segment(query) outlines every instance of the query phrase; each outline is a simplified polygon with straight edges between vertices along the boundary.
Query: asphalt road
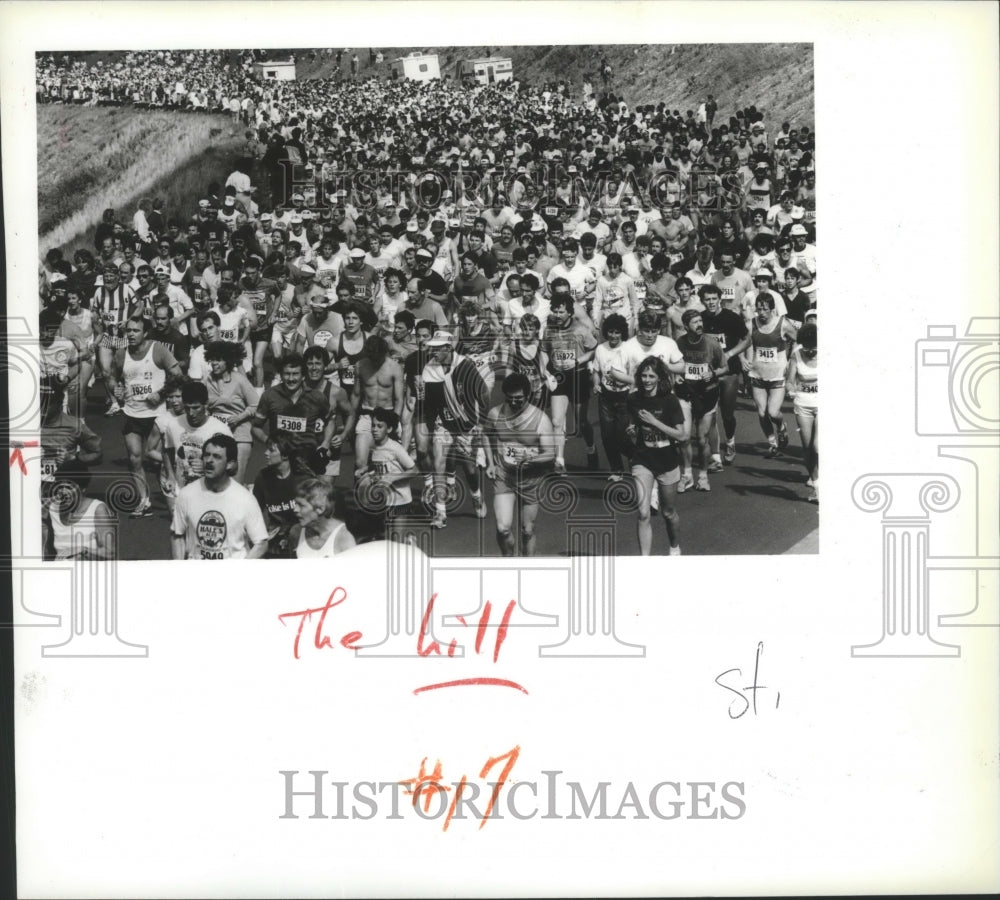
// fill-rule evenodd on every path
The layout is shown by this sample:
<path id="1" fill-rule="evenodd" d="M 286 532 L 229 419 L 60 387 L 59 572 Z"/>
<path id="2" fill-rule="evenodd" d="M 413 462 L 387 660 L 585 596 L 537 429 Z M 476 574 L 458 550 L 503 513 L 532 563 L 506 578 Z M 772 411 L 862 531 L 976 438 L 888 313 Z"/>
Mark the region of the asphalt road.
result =
<path id="1" fill-rule="evenodd" d="M 806 501 L 809 491 L 790 402 L 784 411 L 791 439 L 787 448 L 775 460 L 764 457 L 766 445 L 750 401 L 740 397 L 737 415 L 737 455 L 733 464 L 711 477 L 711 493 L 689 491 L 678 497 L 682 550 L 684 555 L 734 555 L 816 551 L 819 507 Z M 567 555 L 569 526 L 581 519 L 595 520 L 594 530 L 610 531 L 616 555 L 638 555 L 635 514 L 620 493 L 617 511 L 606 497 L 606 473 L 587 472 L 583 439 L 571 437 L 566 448 L 568 474 L 564 479 L 575 499 L 552 494 L 555 508 L 541 511 L 536 524 L 537 556 Z M 433 555 L 458 557 L 499 556 L 492 507 L 492 487 L 486 486 L 488 516 L 480 521 L 473 512 L 471 500 L 463 496 L 450 512 L 447 527 L 433 532 Z M 166 559 L 170 557 L 169 516 L 154 472 L 148 472 L 154 515 L 140 520 L 122 516 L 121 559 Z M 105 499 L 114 482 L 122 480 L 126 465 L 121 416 L 104 417 L 100 392 L 93 388 L 86 422 L 102 436 L 105 458 L 87 493 Z M 353 458 L 345 453 L 337 483 L 348 522 L 360 540 L 372 524 L 355 518 L 351 489 Z M 653 525 L 653 554 L 666 555 L 668 545 L 663 519 L 656 516 Z M 263 467 L 262 451 L 256 447 L 249 468 L 251 478 Z M 422 479 L 413 479 L 414 497 L 422 487 Z M 592 422 L 597 423 L 596 403 L 592 400 Z"/>

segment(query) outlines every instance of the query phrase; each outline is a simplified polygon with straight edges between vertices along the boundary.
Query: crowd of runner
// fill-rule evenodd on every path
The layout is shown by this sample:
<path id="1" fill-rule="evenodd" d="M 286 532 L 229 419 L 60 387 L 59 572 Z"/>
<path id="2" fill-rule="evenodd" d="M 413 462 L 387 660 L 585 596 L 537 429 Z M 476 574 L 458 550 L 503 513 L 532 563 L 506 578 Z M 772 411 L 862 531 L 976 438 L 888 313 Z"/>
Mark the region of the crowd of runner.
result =
<path id="1" fill-rule="evenodd" d="M 128 216 L 107 209 L 91 249 L 49 250 L 39 271 L 43 373 L 43 473 L 49 497 L 44 515 L 49 555 L 102 555 L 114 512 L 85 495 L 92 467 L 103 458 L 92 417 L 120 416 L 137 518 L 153 514 L 155 487 L 170 513 L 173 558 L 327 557 L 355 544 L 338 510 L 338 484 L 348 481 L 354 504 L 381 522 L 398 515 L 425 515 L 440 529 L 465 494 L 478 518 L 492 517 L 503 555 L 531 555 L 543 481 L 567 473 L 566 445 L 580 440 L 589 471 L 636 486 L 639 551 L 653 553 L 653 512 L 666 520 L 665 554 L 681 554 L 677 493 L 711 491 L 711 476 L 736 460 L 736 398 L 750 396 L 757 410 L 765 456 L 778 456 L 790 441 L 783 401 L 792 397 L 812 500 L 818 503 L 815 160 L 813 132 L 786 122 L 769 135 L 763 113 L 749 106 L 720 121 L 713 98 L 684 113 L 661 104 L 632 107 L 612 94 L 572 96 L 566 82 L 531 88 L 514 81 L 473 87 L 445 81 L 251 82 L 249 58 L 230 71 L 213 52 L 128 54 L 119 66 L 39 63 L 38 91 L 52 102 L 75 102 L 52 88 L 64 74 L 108 102 L 228 110 L 247 126 L 247 156 L 182 210 L 145 197 Z"/>

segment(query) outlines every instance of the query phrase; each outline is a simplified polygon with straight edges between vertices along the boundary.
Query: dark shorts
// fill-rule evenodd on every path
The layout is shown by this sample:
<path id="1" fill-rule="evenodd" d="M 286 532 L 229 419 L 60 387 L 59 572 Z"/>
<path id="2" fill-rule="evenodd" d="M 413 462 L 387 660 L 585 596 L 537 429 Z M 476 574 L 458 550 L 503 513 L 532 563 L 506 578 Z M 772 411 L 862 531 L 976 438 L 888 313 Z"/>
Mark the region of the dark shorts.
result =
<path id="1" fill-rule="evenodd" d="M 702 388 L 693 388 L 684 384 L 679 384 L 674 392 L 679 400 L 690 407 L 693 420 L 698 421 L 704 416 L 714 411 L 718 405 L 720 394 L 719 386 L 717 384 Z"/>
<path id="2" fill-rule="evenodd" d="M 586 403 L 589 399 L 592 391 L 592 382 L 590 374 L 586 367 L 578 367 L 571 370 L 552 373 L 557 381 L 556 387 L 551 392 L 551 396 L 567 396 L 576 404 Z"/>
<path id="3" fill-rule="evenodd" d="M 261 342 L 265 342 L 270 343 L 274 329 L 274 325 L 270 325 L 265 328 L 261 329 L 252 330 L 249 335 L 250 342 L 254 344 Z"/>
<path id="4" fill-rule="evenodd" d="M 539 504 L 538 490 L 544 476 L 527 476 L 516 470 L 506 468 L 499 465 L 496 469 L 496 477 L 494 481 L 494 491 L 496 495 L 507 494 L 515 494 L 523 504 Z"/>
<path id="5" fill-rule="evenodd" d="M 148 417 L 142 418 L 130 416 L 126 412 L 123 417 L 123 427 L 122 431 L 124 435 L 133 434 L 137 434 L 145 441 L 152 432 L 155 424 L 155 417 Z"/>

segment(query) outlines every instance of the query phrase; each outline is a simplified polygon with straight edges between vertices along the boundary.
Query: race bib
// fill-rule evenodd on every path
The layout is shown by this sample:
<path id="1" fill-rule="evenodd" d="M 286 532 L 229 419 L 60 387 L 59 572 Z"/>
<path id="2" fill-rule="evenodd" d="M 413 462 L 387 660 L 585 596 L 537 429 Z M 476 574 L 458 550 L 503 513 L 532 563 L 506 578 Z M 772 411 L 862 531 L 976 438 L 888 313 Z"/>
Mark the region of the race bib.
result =
<path id="1" fill-rule="evenodd" d="M 553 354 L 553 361 L 557 369 L 567 369 L 575 367 L 576 361 L 576 349 L 566 349 L 564 350 L 555 350 Z"/>
<path id="2" fill-rule="evenodd" d="M 333 335 L 330 331 L 322 330 L 314 333 L 312 341 L 313 346 L 317 346 L 323 348 L 325 348 L 329 342 L 333 339 Z"/>
<path id="3" fill-rule="evenodd" d="M 116 314 L 113 312 L 102 312 L 102 319 L 106 326 L 112 327 L 116 325 Z"/>
<path id="4" fill-rule="evenodd" d="M 187 439 L 187 434 L 182 439 L 182 444 L 178 449 L 177 454 L 178 458 L 182 461 L 189 474 L 196 477 L 200 477 L 203 473 L 202 446 Z"/>
<path id="5" fill-rule="evenodd" d="M 342 386 L 353 386 L 355 383 L 355 367 L 351 365 L 339 371 L 340 373 L 340 381 Z"/>
<path id="6" fill-rule="evenodd" d="M 152 385 L 147 383 L 133 383 L 130 385 L 132 396 L 135 397 L 151 396 L 154 391 Z"/>
<path id="7" fill-rule="evenodd" d="M 305 433 L 307 430 L 307 419 L 303 417 L 297 417 L 281 415 L 276 416 L 276 422 L 277 430 L 294 433 Z"/>
<path id="8" fill-rule="evenodd" d="M 213 412 L 212 415 L 218 420 L 222 423 L 228 426 L 230 421 L 231 415 L 227 414 L 223 414 L 218 412 Z"/>
<path id="9" fill-rule="evenodd" d="M 380 475 L 384 475 L 388 473 L 388 463 L 385 461 L 372 461 L 372 468 L 375 474 Z"/>
<path id="10" fill-rule="evenodd" d="M 810 383 L 801 385 L 798 390 L 802 393 L 809 393 L 816 394 L 818 387 L 817 382 L 814 381 Z"/>
<path id="11" fill-rule="evenodd" d="M 365 300 L 368 294 L 368 286 L 364 285 L 356 284 L 354 287 L 354 297 L 358 299 Z"/>
<path id="12" fill-rule="evenodd" d="M 219 329 L 219 336 L 221 340 L 231 342 L 237 342 L 238 338 L 238 329 Z"/>
<path id="13" fill-rule="evenodd" d="M 54 480 L 55 473 L 58 467 L 58 462 L 56 458 L 52 457 L 43 457 L 41 460 L 41 479 L 46 482 Z"/>
<path id="14" fill-rule="evenodd" d="M 727 348 L 727 346 L 725 334 L 717 334 L 713 336 L 715 336 L 719 343 L 722 350 L 725 351 Z"/>
<path id="15" fill-rule="evenodd" d="M 227 536 L 227 521 L 220 511 L 210 510 L 202 514 L 196 526 L 196 535 L 200 558 L 213 560 L 224 559 L 224 548 Z"/>
<path id="16" fill-rule="evenodd" d="M 771 347 L 757 347 L 757 359 L 766 362 L 775 362 L 777 359 L 777 348 Z"/>
<path id="17" fill-rule="evenodd" d="M 641 280 L 637 280 L 634 284 L 637 297 L 641 301 L 645 301 L 647 294 L 647 286 L 645 281 Z"/>
<path id="18" fill-rule="evenodd" d="M 686 363 L 685 377 L 690 380 L 704 380 L 709 373 L 709 368 L 708 364 L 702 363 Z"/>

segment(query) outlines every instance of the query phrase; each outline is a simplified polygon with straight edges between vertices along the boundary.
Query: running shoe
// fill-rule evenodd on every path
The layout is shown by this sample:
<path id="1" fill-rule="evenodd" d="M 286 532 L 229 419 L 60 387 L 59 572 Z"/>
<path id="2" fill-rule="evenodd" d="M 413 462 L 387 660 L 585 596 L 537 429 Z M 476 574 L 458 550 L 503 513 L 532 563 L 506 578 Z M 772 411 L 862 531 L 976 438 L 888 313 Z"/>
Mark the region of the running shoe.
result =
<path id="1" fill-rule="evenodd" d="M 723 465 L 721 461 L 717 459 L 713 458 L 709 463 L 707 470 L 708 474 L 718 473 L 723 471 Z"/>
<path id="2" fill-rule="evenodd" d="M 153 516 L 151 500 L 147 497 L 138 507 L 129 514 L 131 518 L 136 519 L 149 517 Z"/>
<path id="3" fill-rule="evenodd" d="M 818 505 L 819 501 L 817 488 L 813 487 L 811 494 L 806 498 L 808 502 L 813 503 Z"/>
<path id="4" fill-rule="evenodd" d="M 780 452 L 777 445 L 771 444 L 765 452 L 764 455 L 767 458 L 772 459 L 778 456 Z"/>
<path id="5" fill-rule="evenodd" d="M 477 497 L 473 496 L 472 499 L 473 507 L 476 517 L 480 519 L 485 519 L 487 515 L 487 510 L 485 500 L 483 496 Z"/>
<path id="6" fill-rule="evenodd" d="M 554 464 L 554 469 L 555 473 L 560 474 L 566 474 L 566 468 L 565 461 L 561 459 L 557 459 Z"/>
<path id="7" fill-rule="evenodd" d="M 445 487 L 446 492 L 445 497 L 445 503 L 449 505 L 453 504 L 457 499 L 458 495 L 456 483 L 446 484 Z"/>
<path id="8" fill-rule="evenodd" d="M 678 556 L 682 555 L 681 550 L 679 546 L 669 548 L 669 556 Z"/>
<path id="9" fill-rule="evenodd" d="M 723 452 L 723 459 L 726 464 L 730 464 L 735 460 L 736 454 L 736 448 L 735 441 L 731 442 L 732 443 L 727 442 L 724 447 Z"/>
<path id="10" fill-rule="evenodd" d="M 711 489 L 707 473 L 701 473 L 698 478 L 697 482 L 694 487 L 696 491 L 709 492 Z"/>
<path id="11" fill-rule="evenodd" d="M 813 487 L 815 483 L 813 478 L 812 477 L 808 477 L 806 482 L 805 482 L 808 487 Z"/>
<path id="12" fill-rule="evenodd" d="M 694 486 L 694 480 L 692 475 L 684 473 L 681 476 L 677 489 L 678 493 L 683 493 L 693 488 Z"/>
<path id="13" fill-rule="evenodd" d="M 430 524 L 432 528 L 439 529 L 443 529 L 447 524 L 447 518 L 445 513 L 438 511 L 432 519 Z"/>
<path id="14" fill-rule="evenodd" d="M 600 467 L 600 460 L 597 448 L 587 452 L 587 458 L 588 468 L 592 471 L 597 471 Z"/>
<path id="15" fill-rule="evenodd" d="M 105 416 L 113 416 L 122 412 L 122 408 L 121 407 L 116 400 L 111 400 L 111 401 L 105 412 Z"/>
<path id="16" fill-rule="evenodd" d="M 777 436 L 778 447 L 783 449 L 789 444 L 789 437 L 787 428 L 782 427 Z"/>

